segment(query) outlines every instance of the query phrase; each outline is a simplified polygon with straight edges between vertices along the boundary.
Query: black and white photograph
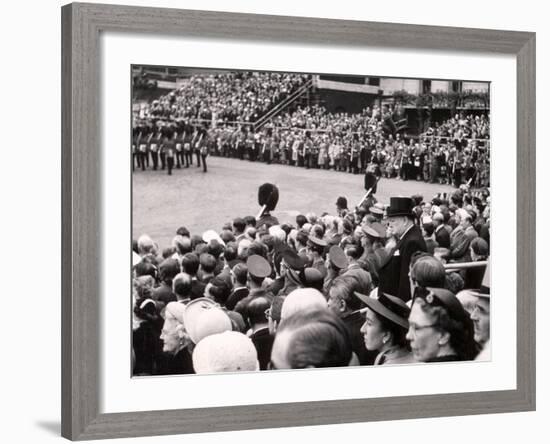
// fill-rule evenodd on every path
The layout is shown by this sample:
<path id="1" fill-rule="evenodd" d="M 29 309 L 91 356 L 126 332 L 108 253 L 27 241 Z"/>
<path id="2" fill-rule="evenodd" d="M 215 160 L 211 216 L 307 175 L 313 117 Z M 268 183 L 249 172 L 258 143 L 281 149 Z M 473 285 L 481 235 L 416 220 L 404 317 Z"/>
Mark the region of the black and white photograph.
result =
<path id="1" fill-rule="evenodd" d="M 456 361 L 491 360 L 490 318 L 491 120 L 490 83 L 467 79 L 437 79 L 236 70 L 132 64 L 131 141 L 132 236 L 131 245 L 132 376 L 139 377 L 383 365 L 415 365 Z"/>

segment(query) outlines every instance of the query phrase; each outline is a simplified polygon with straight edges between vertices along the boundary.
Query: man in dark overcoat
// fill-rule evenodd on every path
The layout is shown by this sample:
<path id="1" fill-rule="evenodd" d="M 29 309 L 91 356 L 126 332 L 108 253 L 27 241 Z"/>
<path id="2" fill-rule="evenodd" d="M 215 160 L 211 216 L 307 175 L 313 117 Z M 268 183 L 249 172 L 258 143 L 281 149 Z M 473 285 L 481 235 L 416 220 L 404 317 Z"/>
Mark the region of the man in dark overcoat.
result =
<path id="1" fill-rule="evenodd" d="M 411 299 L 410 288 L 410 284 L 408 275 L 410 262 L 412 255 L 417 251 L 422 251 L 426 252 L 427 248 L 420 229 L 414 222 L 415 216 L 413 212 L 414 203 L 412 199 L 407 197 L 392 197 L 390 200 L 390 205 L 387 209 L 388 224 L 393 236 L 395 239 L 395 244 L 391 250 L 387 260 L 382 265 L 379 272 L 379 277 L 380 283 L 378 291 L 396 296 L 406 302 Z"/>

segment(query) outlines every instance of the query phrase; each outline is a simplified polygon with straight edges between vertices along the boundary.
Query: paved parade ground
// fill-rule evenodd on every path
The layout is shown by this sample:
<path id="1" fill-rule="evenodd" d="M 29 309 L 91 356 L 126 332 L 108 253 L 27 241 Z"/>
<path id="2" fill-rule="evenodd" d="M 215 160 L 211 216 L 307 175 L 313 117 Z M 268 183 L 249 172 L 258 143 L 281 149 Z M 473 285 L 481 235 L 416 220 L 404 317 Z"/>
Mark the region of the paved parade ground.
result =
<path id="1" fill-rule="evenodd" d="M 179 226 L 186 226 L 192 234 L 200 234 L 208 229 L 221 230 L 223 224 L 239 216 L 256 215 L 259 209 L 257 198 L 258 186 L 265 182 L 271 182 L 279 186 L 279 202 L 274 213 L 281 223 L 288 222 L 295 224 L 296 214 L 313 212 L 319 215 L 325 212 L 335 215 L 335 203 L 338 196 L 346 196 L 350 210 L 358 203 L 364 194 L 363 175 L 287 166 L 208 156 L 208 172 L 204 173 L 196 164 L 188 168 L 174 169 L 172 176 L 168 176 L 166 171 L 137 170 L 132 174 L 133 196 L 133 238 L 137 239 L 141 234 L 148 233 L 162 248 L 168 247 Z M 404 181 L 397 179 L 381 179 L 378 185 L 377 200 L 387 204 L 390 196 L 421 194 L 429 200 L 438 193 L 452 191 L 453 187 L 446 185 L 430 184 L 419 181 Z"/>

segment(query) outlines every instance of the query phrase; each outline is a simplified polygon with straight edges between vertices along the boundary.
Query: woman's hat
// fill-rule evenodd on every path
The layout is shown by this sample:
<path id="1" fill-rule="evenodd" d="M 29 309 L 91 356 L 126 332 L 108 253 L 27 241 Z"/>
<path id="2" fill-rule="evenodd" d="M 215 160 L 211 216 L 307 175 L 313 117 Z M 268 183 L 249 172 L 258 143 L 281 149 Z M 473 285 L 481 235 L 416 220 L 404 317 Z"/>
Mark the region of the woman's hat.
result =
<path id="1" fill-rule="evenodd" d="M 390 197 L 390 205 L 387 207 L 386 212 L 387 217 L 404 216 L 408 216 L 414 218 L 415 216 L 413 212 L 414 203 L 412 198 L 407 197 Z"/>
<path id="2" fill-rule="evenodd" d="M 408 318 L 410 310 L 406 303 L 399 298 L 385 293 L 380 293 L 377 300 L 361 293 L 355 292 L 355 295 L 364 302 L 367 306 L 369 308 L 379 315 L 383 317 L 405 329 L 409 329 Z"/>
<path id="3" fill-rule="evenodd" d="M 462 305 L 460 301 L 451 291 L 442 288 L 428 287 L 427 288 L 421 287 L 416 287 L 413 297 L 413 303 L 416 298 L 419 297 L 425 300 L 430 306 L 440 306 L 444 307 L 452 318 L 460 322 L 464 322 L 469 316 Z"/>
<path id="4" fill-rule="evenodd" d="M 213 300 L 206 298 L 198 298 L 188 303 L 185 307 L 183 317 L 185 328 L 192 341 L 196 344 L 202 339 L 210 335 L 232 330 L 232 324 L 228 315 Z"/>

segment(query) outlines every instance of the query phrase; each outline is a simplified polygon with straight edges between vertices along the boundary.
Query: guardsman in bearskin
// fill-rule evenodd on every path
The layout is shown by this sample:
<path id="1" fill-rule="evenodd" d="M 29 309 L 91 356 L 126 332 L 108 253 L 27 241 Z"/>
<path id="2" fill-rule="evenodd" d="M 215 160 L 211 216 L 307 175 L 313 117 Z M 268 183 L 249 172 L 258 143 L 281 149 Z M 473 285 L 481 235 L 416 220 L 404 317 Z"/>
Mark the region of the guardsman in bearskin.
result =
<path id="1" fill-rule="evenodd" d="M 372 190 L 370 195 L 372 196 L 376 194 L 377 188 L 377 184 L 378 180 L 381 176 L 381 171 L 378 165 L 374 163 L 369 164 L 365 172 L 364 181 L 364 187 L 366 191 Z"/>
<path id="2" fill-rule="evenodd" d="M 132 141 L 132 171 L 134 171 L 137 163 L 138 168 L 139 167 L 139 163 L 138 144 L 139 142 L 138 137 L 139 133 L 137 128 L 133 128 Z"/>
<path id="3" fill-rule="evenodd" d="M 188 168 L 192 163 L 192 144 L 191 146 L 193 136 L 192 127 L 186 123 L 184 127 L 183 138 L 183 154 L 185 161 L 185 167 Z"/>
<path id="4" fill-rule="evenodd" d="M 279 223 L 278 219 L 270 214 L 276 207 L 279 197 L 279 191 L 277 186 L 271 183 L 263 183 L 258 190 L 258 204 L 262 207 L 256 218 L 256 227 L 261 228 L 264 224 L 268 228 L 274 225 L 278 225 Z"/>
<path id="5" fill-rule="evenodd" d="M 174 166 L 174 159 L 176 155 L 176 147 L 175 138 L 177 134 L 173 133 L 170 129 L 165 132 L 165 138 L 163 142 L 160 150 L 161 158 L 164 158 L 167 165 L 168 175 L 172 175 L 172 170 Z"/>
<path id="6" fill-rule="evenodd" d="M 178 133 L 177 131 L 174 135 L 174 138 L 176 154 L 176 168 L 180 169 L 184 162 L 183 145 L 184 145 L 183 136 L 183 132 L 181 131 Z"/>
<path id="7" fill-rule="evenodd" d="M 167 140 L 171 140 L 172 130 L 168 127 L 163 127 L 161 131 L 161 140 L 159 144 L 159 157 L 161 165 L 161 169 L 164 170 L 166 169 L 166 154 L 165 150 L 162 149 L 164 145 Z"/>
<path id="8" fill-rule="evenodd" d="M 204 143 L 203 138 L 204 140 L 204 133 L 201 129 L 197 127 L 195 130 L 193 138 L 192 147 L 193 150 L 196 156 L 197 163 L 197 167 L 201 167 L 201 161 L 200 163 L 201 157 L 200 150 L 203 143 Z"/>
<path id="9" fill-rule="evenodd" d="M 154 135 L 151 134 L 149 142 L 149 150 L 153 165 L 153 170 L 157 170 L 158 166 L 159 154 L 160 146 L 162 143 L 162 136 L 161 131 L 157 131 Z"/>
<path id="10" fill-rule="evenodd" d="M 147 146 L 147 138 L 146 134 L 142 128 L 137 137 L 138 160 L 138 167 L 141 167 L 142 171 L 145 171 L 146 164 Z"/>

